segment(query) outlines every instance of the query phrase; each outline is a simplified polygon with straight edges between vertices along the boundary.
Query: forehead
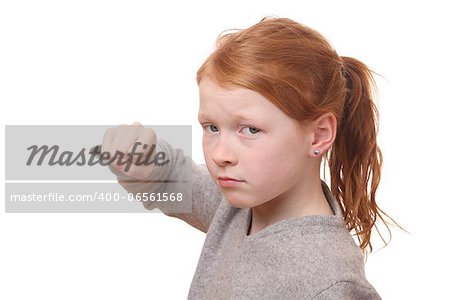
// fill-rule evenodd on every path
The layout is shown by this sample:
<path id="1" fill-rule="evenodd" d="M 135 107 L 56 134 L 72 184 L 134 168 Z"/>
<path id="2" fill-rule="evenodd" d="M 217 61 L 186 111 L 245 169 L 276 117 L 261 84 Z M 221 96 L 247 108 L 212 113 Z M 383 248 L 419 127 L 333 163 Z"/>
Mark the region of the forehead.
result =
<path id="1" fill-rule="evenodd" d="M 256 114 L 272 112 L 277 109 L 273 104 L 260 94 L 252 90 L 241 87 L 228 88 L 220 86 L 213 81 L 205 77 L 199 84 L 200 100 L 200 106 L 199 117 L 204 117 L 209 112 L 213 111 L 237 115 Z"/>
<path id="2" fill-rule="evenodd" d="M 231 87 L 224 87 L 219 85 L 214 81 L 208 78 L 205 78 L 200 82 L 199 87 L 200 95 L 201 99 L 210 98 L 214 99 L 221 98 L 231 99 L 240 98 L 246 97 L 246 98 L 250 97 L 254 98 L 258 96 L 265 99 L 264 97 L 253 91 L 249 89 L 237 86 Z"/>

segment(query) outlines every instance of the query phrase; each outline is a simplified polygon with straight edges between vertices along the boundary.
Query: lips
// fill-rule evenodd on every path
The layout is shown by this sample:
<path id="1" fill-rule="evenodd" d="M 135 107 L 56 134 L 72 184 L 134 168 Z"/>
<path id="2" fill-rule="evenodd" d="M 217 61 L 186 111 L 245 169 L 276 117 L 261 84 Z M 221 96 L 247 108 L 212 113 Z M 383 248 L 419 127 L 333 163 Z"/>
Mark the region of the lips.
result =
<path id="1" fill-rule="evenodd" d="M 218 179 L 218 184 L 223 188 L 225 188 L 238 189 L 244 181 L 243 180 L 239 180 L 231 177 L 225 176 L 219 176 Z"/>
<path id="2" fill-rule="evenodd" d="M 232 181 L 243 182 L 243 180 L 240 180 L 233 178 L 225 176 L 219 176 L 218 178 L 219 180 Z"/>

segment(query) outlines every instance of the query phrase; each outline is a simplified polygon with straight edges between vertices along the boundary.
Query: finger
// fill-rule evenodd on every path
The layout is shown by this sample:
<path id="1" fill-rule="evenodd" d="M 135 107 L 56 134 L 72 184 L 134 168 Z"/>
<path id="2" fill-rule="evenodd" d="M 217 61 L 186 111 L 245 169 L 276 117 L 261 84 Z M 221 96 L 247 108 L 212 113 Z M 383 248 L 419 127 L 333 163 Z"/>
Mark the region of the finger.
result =
<path id="1" fill-rule="evenodd" d="M 142 165 L 144 162 L 147 163 L 151 162 L 155 154 L 156 144 L 156 135 L 153 130 L 144 128 L 142 128 L 135 142 L 130 147 L 128 150 L 129 155 L 131 156 L 130 158 L 133 163 Z"/>
<path id="2" fill-rule="evenodd" d="M 134 164 L 131 164 L 126 172 L 124 169 L 122 173 L 126 174 L 127 178 L 132 181 L 135 180 L 137 181 L 145 179 L 149 177 L 151 173 L 153 165 L 147 166 L 138 166 Z"/>
<path id="3" fill-rule="evenodd" d="M 113 138 L 111 149 L 113 155 L 115 156 L 114 163 L 117 166 L 122 163 L 125 163 L 128 159 L 127 152 L 130 147 L 135 141 L 137 137 L 136 129 L 128 125 L 124 125 L 117 128 L 115 134 Z"/>

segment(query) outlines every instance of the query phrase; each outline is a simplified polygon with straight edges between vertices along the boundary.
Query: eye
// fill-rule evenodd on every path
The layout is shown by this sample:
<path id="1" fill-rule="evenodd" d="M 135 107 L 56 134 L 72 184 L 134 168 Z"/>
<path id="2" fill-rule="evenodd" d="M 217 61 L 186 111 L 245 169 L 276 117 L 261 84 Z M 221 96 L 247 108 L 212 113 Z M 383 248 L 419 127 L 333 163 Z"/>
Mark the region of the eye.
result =
<path id="1" fill-rule="evenodd" d="M 210 127 L 213 131 L 211 132 L 217 132 L 218 131 L 218 128 L 216 126 L 212 125 L 206 125 L 202 128 L 207 131 L 207 128 Z M 214 130 L 216 130 L 217 128 L 217 131 Z"/>
<path id="2" fill-rule="evenodd" d="M 254 127 L 246 126 L 247 127 L 243 127 L 245 128 L 243 129 L 248 128 L 250 133 L 252 134 L 250 135 L 254 135 L 260 131 L 260 130 Z"/>

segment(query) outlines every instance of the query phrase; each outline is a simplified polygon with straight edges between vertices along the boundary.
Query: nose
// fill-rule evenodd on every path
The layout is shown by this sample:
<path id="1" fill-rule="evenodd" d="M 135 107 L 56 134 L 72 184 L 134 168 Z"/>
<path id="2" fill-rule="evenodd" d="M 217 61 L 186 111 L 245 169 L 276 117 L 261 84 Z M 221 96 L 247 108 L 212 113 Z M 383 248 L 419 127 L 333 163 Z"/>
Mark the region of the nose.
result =
<path id="1" fill-rule="evenodd" d="M 230 136 L 226 136 L 222 134 L 215 142 L 212 148 L 212 160 L 219 166 L 232 165 L 236 164 L 237 160 L 237 152 L 233 140 Z"/>

